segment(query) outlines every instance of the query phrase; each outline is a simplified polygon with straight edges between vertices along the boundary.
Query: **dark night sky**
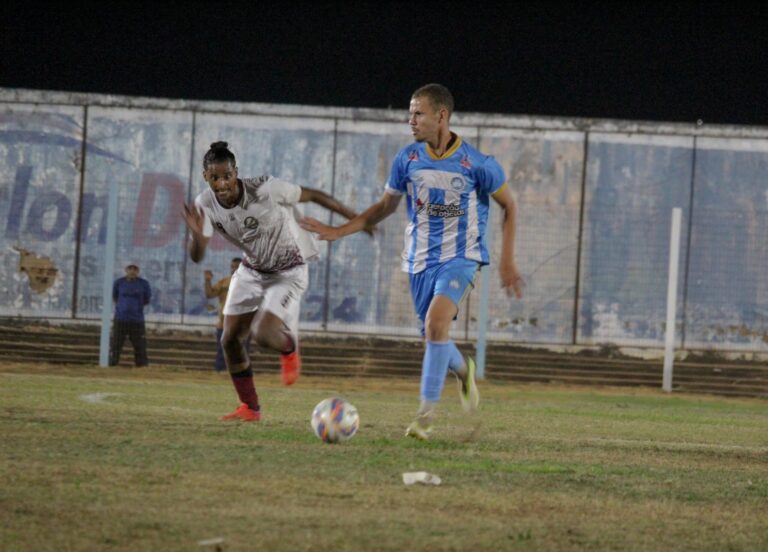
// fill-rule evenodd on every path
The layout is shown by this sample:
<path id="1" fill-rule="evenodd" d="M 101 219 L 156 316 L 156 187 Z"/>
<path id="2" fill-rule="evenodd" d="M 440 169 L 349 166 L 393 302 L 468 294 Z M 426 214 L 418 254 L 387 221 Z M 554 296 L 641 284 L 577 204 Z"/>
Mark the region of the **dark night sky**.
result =
<path id="1" fill-rule="evenodd" d="M 439 3 L 398 2 L 356 3 L 219 2 L 211 1 L 176 9 L 138 1 L 104 9 L 106 2 L 75 10 L 62 4 L 5 3 L 2 12 L 0 87 L 96 92 L 159 97 L 340 106 L 406 108 L 411 91 L 426 82 L 442 82 L 454 92 L 458 111 L 690 122 L 700 118 L 709 123 L 768 125 L 768 8 L 743 4 L 633 3 L 627 8 L 615 3 L 465 3 L 443 9 Z"/>

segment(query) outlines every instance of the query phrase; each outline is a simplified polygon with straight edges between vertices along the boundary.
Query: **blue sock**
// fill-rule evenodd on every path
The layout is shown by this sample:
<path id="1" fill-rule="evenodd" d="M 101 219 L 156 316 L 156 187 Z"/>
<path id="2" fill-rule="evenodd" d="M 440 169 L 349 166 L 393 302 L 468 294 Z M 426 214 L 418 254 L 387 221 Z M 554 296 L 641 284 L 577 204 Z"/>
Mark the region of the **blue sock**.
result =
<path id="1" fill-rule="evenodd" d="M 439 400 L 442 392 L 451 356 L 451 349 L 450 342 L 433 342 L 427 341 L 426 345 L 426 349 L 423 360 L 421 383 L 421 399 L 435 402 Z"/>
<path id="2" fill-rule="evenodd" d="M 458 349 L 456 345 L 453 341 L 447 341 L 450 349 L 450 356 L 448 366 L 449 370 L 453 372 L 457 372 L 464 368 L 465 364 L 464 357 Z"/>

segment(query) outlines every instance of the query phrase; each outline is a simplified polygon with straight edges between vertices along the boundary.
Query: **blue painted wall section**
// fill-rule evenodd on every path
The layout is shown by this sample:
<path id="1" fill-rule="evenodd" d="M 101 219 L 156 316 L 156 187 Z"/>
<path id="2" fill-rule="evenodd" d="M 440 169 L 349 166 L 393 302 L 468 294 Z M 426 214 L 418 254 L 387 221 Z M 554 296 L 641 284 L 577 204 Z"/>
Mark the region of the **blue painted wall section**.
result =
<path id="1" fill-rule="evenodd" d="M 697 151 L 693 209 L 691 250 L 685 332 L 687 342 L 698 347 L 730 347 L 764 350 L 768 348 L 768 176 L 768 145 L 765 141 L 700 139 Z"/>
<path id="2" fill-rule="evenodd" d="M 680 258 L 685 258 L 693 154 L 692 139 L 685 137 L 626 136 L 602 134 L 590 136 L 588 152 L 584 207 L 578 341 L 582 343 L 615 343 L 645 345 L 661 344 L 664 340 L 671 212 L 674 207 L 681 207 L 683 216 Z M 678 294 L 678 320 L 681 320 L 682 294 Z M 677 289 L 684 285 L 682 270 Z"/>

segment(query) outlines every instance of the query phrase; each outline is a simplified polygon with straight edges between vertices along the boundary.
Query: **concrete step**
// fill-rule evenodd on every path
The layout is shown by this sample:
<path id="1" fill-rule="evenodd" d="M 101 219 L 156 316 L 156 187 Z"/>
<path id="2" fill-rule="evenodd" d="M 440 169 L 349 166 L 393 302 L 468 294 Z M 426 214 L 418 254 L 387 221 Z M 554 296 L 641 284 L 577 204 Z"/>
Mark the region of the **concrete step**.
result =
<path id="1" fill-rule="evenodd" d="M 661 387 L 662 365 L 661 360 L 645 360 L 608 354 L 601 356 L 594 354 L 565 354 L 502 344 L 490 344 L 486 360 L 486 375 L 489 380 L 515 382 L 534 382 L 591 385 Z M 396 377 L 419 378 L 424 344 L 414 340 L 391 340 L 357 337 L 302 335 L 301 349 L 304 373 L 320 375 Z M 76 324 L 57 326 L 28 320 L 0 319 L 0 360 L 16 362 L 35 362 L 85 364 L 98 364 L 100 333 L 98 326 Z M 737 396 L 768 397 L 768 365 L 756 363 L 714 362 L 682 362 L 675 363 L 674 386 L 679 391 Z M 194 370 L 212 370 L 215 353 L 214 335 L 194 330 L 189 332 L 148 331 L 148 354 L 151 364 L 172 366 Z M 257 372 L 279 372 L 278 355 L 270 353 L 253 352 L 254 367 Z M 128 341 L 122 351 L 121 366 L 131 366 L 134 353 Z M 473 344 L 459 343 L 461 351 L 473 353 Z"/>

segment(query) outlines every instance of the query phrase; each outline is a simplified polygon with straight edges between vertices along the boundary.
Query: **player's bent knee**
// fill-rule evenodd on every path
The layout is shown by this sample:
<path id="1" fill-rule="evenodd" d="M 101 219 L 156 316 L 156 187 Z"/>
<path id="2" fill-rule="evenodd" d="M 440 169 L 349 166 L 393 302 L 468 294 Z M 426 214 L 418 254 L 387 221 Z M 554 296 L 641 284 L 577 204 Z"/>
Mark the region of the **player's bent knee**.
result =
<path id="1" fill-rule="evenodd" d="M 284 323 L 280 319 L 273 316 L 265 316 L 259 323 L 257 327 L 253 338 L 260 348 L 272 349 L 277 351 L 281 350 L 283 344 L 285 340 L 284 333 Z"/>
<path id="2" fill-rule="evenodd" d="M 223 350 L 225 351 L 237 349 L 241 347 L 241 342 L 237 333 L 225 330 L 222 334 L 220 341 Z"/>
<path id="3" fill-rule="evenodd" d="M 258 347 L 262 348 L 266 348 L 268 349 L 273 347 L 273 343 L 274 341 L 271 337 L 267 331 L 258 331 L 254 337 L 254 339 Z"/>

